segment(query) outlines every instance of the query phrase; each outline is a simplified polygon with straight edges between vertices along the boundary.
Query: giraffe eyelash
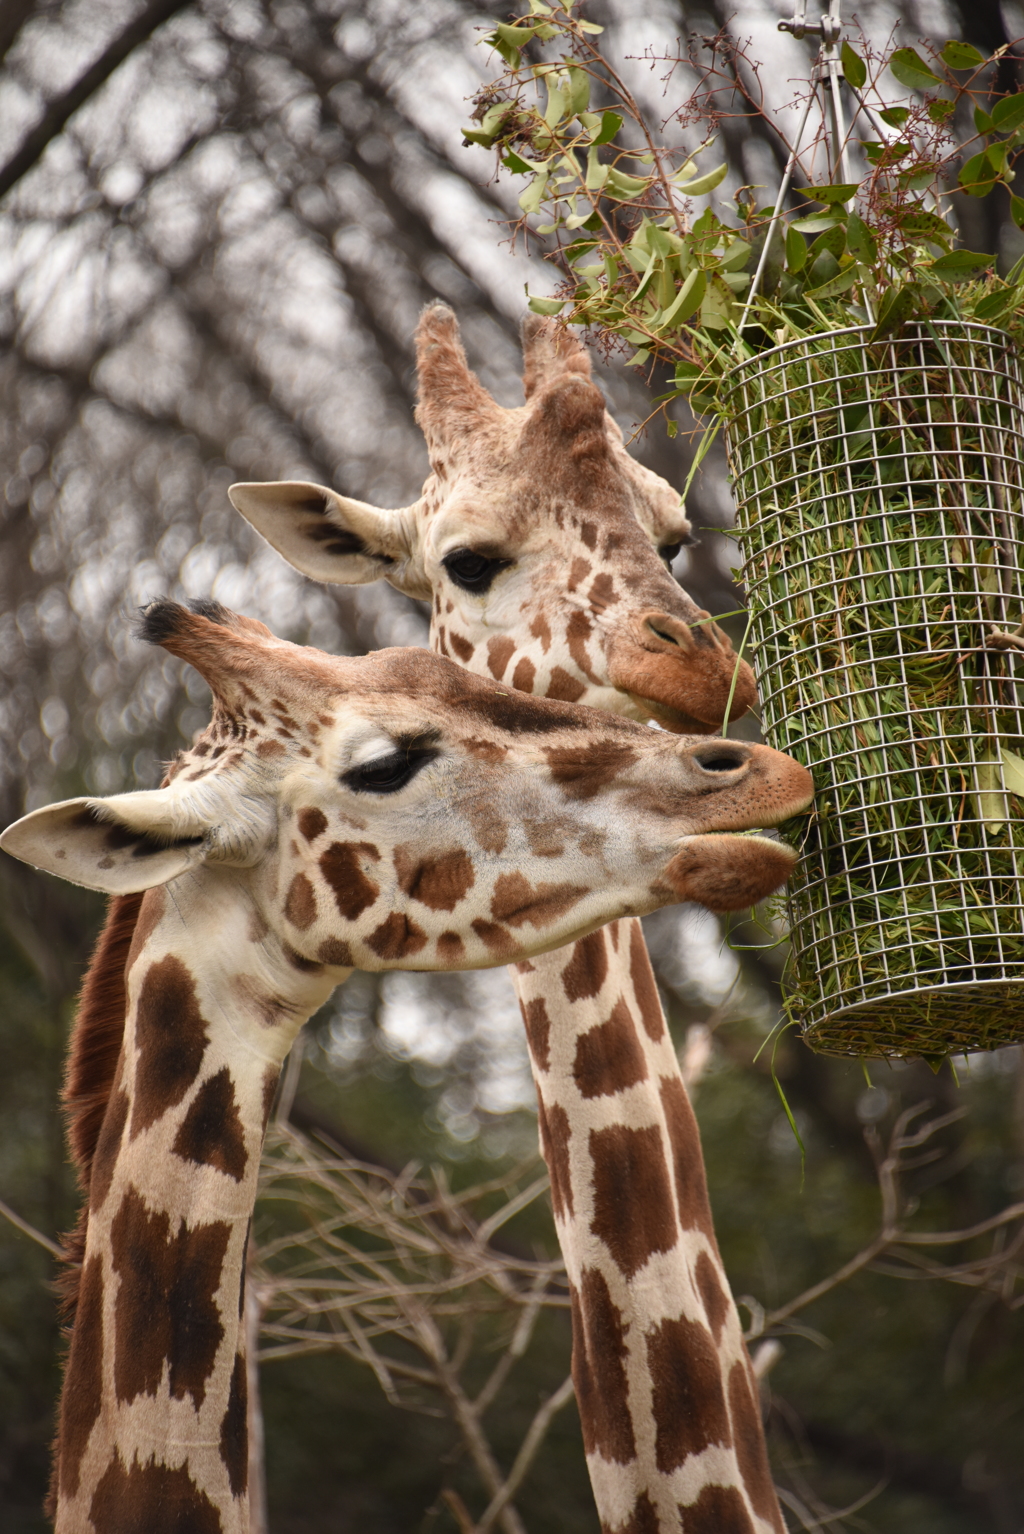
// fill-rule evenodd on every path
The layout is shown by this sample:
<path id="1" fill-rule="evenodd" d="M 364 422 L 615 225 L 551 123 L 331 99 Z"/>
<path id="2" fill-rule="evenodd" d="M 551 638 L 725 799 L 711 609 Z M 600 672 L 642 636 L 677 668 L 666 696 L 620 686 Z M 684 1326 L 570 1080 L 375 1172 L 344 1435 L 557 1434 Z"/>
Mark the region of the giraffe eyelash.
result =
<path id="1" fill-rule="evenodd" d="M 440 753 L 431 741 L 437 737 L 421 735 L 398 741 L 394 752 L 374 758 L 351 769 L 342 775 L 341 781 L 355 793 L 389 794 L 400 791 L 430 762 L 437 758 Z"/>

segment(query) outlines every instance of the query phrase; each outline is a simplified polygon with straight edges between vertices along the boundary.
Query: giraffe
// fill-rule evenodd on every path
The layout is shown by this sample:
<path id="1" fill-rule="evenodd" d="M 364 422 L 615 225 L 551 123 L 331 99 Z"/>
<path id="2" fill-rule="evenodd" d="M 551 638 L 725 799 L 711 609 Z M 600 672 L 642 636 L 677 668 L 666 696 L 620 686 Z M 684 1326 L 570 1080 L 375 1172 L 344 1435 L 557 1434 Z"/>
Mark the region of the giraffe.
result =
<path id="1" fill-rule="evenodd" d="M 234 485 L 229 492 L 236 509 L 295 567 L 320 582 L 361 583 L 384 577 L 399 590 L 431 601 L 431 646 L 466 668 L 537 696 L 565 698 L 679 732 L 706 731 L 744 713 L 757 697 L 752 672 L 666 568 L 692 535 L 678 494 L 630 456 L 591 376 L 589 355 L 562 326 L 530 315 L 523 325 L 525 406 L 500 408 L 470 371 L 451 310 L 437 303 L 425 309 L 417 334 L 419 407 L 432 469 L 418 501 L 400 510 L 382 510 L 305 482 Z M 541 1148 L 551 1173 L 555 1224 L 572 1286 L 573 1372 L 589 1471 L 604 1534 L 783 1530 L 740 1322 L 715 1240 L 699 1133 L 669 1037 L 639 923 L 632 919 L 588 935 L 564 953 L 550 952 L 513 967 L 538 1097 Z"/>
<path id="2" fill-rule="evenodd" d="M 210 603 L 156 602 L 143 612 L 141 636 L 192 664 L 212 687 L 212 723 L 174 762 L 161 789 L 66 801 L 29 813 L 0 836 L 5 852 L 121 902 L 89 977 L 77 1027 L 73 1126 L 87 1198 L 56 1452 L 57 1534 L 242 1534 L 248 1527 L 244 1327 L 245 1256 L 262 1140 L 281 1064 L 300 1027 L 353 968 L 463 969 L 523 960 L 615 919 L 693 897 L 729 904 L 756 899 L 785 879 L 796 854 L 774 839 L 717 834 L 778 820 L 809 799 L 810 777 L 795 761 L 763 747 L 654 734 L 633 722 L 509 691 L 426 651 L 392 650 L 345 660 L 276 640 L 264 626 Z"/>

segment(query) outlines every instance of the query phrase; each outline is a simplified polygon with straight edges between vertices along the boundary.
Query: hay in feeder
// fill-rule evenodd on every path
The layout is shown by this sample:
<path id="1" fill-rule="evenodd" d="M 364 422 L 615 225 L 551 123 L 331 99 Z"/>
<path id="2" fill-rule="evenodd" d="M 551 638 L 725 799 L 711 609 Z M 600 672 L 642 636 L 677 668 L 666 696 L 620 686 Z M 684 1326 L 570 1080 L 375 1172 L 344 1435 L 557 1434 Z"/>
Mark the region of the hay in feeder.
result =
<path id="1" fill-rule="evenodd" d="M 812 1046 L 831 1053 L 938 1057 L 1024 1039 L 1024 763 L 1024 710 L 1019 697 L 1024 659 L 1013 632 L 1024 619 L 1024 387 L 1007 335 L 983 326 L 933 323 L 875 345 L 866 331 L 846 329 L 783 345 L 740 366 L 721 392 L 726 415 L 766 740 L 812 768 L 817 802 L 810 818 L 783 829 L 803 850 L 788 896 L 792 946 L 786 1000 Z"/>

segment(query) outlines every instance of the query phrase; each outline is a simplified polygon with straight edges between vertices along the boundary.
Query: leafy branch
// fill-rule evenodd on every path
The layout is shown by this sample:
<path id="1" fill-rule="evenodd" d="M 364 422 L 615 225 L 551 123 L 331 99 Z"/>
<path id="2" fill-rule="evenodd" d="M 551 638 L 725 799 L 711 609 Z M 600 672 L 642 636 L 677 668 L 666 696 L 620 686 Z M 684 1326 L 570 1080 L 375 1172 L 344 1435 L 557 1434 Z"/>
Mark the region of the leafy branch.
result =
<path id="1" fill-rule="evenodd" d="M 715 380 L 755 349 L 816 331 L 870 324 L 877 340 L 912 318 L 967 319 L 1016 327 L 1024 304 L 1024 265 L 1002 280 L 995 273 L 995 256 L 958 247 L 950 200 L 956 191 L 980 199 L 1001 188 L 1015 222 L 1024 229 L 1024 200 L 1010 190 L 1024 145 L 1024 92 L 990 93 L 1003 48 L 989 58 L 963 42 L 877 50 L 864 39 L 843 42 L 837 57 L 850 120 L 812 109 L 826 77 L 822 54 L 797 97 L 804 124 L 792 143 L 767 105 L 758 62 L 724 31 L 711 38 L 691 37 L 686 54 L 648 60 L 666 66 L 666 90 L 685 75 L 684 93 L 666 121 L 674 140 L 657 135 L 616 68 L 601 54 L 596 27 L 580 18 L 575 0 L 557 6 L 531 0 L 529 14 L 487 36 L 507 66 L 502 76 L 478 96 L 466 141 L 496 149 L 501 168 L 526 179 L 515 232 L 553 237 L 551 256 L 564 278 L 555 298 L 531 297 L 532 309 L 593 328 L 606 344 L 627 343 L 635 366 L 658 360 L 675 366 L 675 385 L 664 400 L 690 393 L 696 408 L 715 407 Z M 777 138 L 790 163 L 784 188 L 793 182 L 797 206 L 759 205 L 754 187 L 738 188 L 732 220 L 694 201 L 709 198 L 727 175 L 728 164 L 700 167 L 725 119 L 760 119 Z"/>

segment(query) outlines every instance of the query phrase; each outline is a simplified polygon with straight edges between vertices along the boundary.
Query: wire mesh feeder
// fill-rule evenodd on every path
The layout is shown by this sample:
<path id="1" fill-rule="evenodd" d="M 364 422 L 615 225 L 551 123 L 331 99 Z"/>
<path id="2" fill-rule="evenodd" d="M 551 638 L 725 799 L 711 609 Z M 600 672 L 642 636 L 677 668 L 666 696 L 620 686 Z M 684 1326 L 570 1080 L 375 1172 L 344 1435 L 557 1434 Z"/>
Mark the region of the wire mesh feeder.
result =
<path id="1" fill-rule="evenodd" d="M 792 946 L 786 1000 L 812 1046 L 828 1053 L 938 1056 L 1024 1040 L 1024 798 L 1015 755 L 1024 749 L 1024 710 L 1020 697 L 1024 642 L 1014 632 L 1024 619 L 1024 382 L 1008 336 L 983 325 L 939 323 L 911 327 L 896 339 L 871 344 L 870 330 L 848 329 L 787 343 L 737 367 L 722 393 L 766 739 L 813 769 L 816 810 L 798 829 L 802 853 L 788 896 Z"/>

